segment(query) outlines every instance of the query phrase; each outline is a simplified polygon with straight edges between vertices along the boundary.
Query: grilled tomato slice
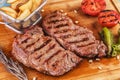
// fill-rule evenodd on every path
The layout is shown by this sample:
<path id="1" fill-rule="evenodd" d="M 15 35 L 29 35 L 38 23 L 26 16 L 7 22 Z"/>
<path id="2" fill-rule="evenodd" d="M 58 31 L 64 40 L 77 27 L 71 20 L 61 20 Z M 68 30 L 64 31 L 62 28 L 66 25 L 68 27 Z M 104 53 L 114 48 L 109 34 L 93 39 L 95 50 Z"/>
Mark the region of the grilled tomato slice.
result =
<path id="1" fill-rule="evenodd" d="M 92 16 L 98 16 L 99 13 L 106 8 L 106 4 L 104 0 L 83 0 L 81 4 L 81 8 L 84 13 Z"/>
<path id="2" fill-rule="evenodd" d="M 102 10 L 98 16 L 98 22 L 103 26 L 109 27 L 109 28 L 114 26 L 119 23 L 120 19 L 120 16 L 116 11 L 112 10 L 103 10 L 103 12 Z"/>

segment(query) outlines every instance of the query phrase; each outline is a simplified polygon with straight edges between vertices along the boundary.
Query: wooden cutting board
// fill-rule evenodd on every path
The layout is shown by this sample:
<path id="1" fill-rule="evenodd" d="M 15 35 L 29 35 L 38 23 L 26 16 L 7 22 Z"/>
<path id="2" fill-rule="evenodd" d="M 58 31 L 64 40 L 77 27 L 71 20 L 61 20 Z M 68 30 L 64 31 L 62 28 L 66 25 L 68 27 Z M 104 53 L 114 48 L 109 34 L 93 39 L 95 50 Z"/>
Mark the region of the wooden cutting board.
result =
<path id="1" fill-rule="evenodd" d="M 37 80 L 120 80 L 120 60 L 117 60 L 116 57 L 114 58 L 103 58 L 98 62 L 99 61 L 95 61 L 92 63 L 88 63 L 88 60 L 83 60 L 83 62 L 78 66 L 71 71 L 64 75 L 59 77 L 54 77 L 42 74 L 35 70 L 30 68 L 28 68 L 22 65 L 24 68 L 26 72 L 29 79 L 30 80 L 32 80 L 33 77 L 37 77 Z M 87 27 L 93 31 L 97 39 L 100 39 L 98 33 L 102 28 L 98 23 L 97 21 L 97 17 L 93 17 L 83 14 L 80 8 L 80 6 L 81 0 L 48 0 L 48 2 L 44 8 L 45 12 L 42 13 L 44 17 L 47 13 L 49 13 L 55 10 L 60 10 L 60 9 L 67 13 L 67 15 L 71 17 L 75 23 L 75 21 L 78 21 L 80 23 L 76 24 L 85 27 Z M 11 47 L 13 39 L 16 34 L 16 33 L 10 30 L 3 25 L 0 25 L 0 46 L 9 58 L 10 57 L 14 58 L 12 57 L 11 52 L 12 47 Z M 17 78 L 12 75 L 8 72 L 7 71 L 3 65 L 3 64 L 0 63 L 0 80 L 17 80 Z M 107 8 L 105 9 L 110 9 L 114 10 L 116 9 L 111 1 L 112 0 L 105 0 L 107 4 Z M 118 24 L 117 26 L 111 29 L 111 30 L 116 36 L 118 28 L 120 28 L 120 27 Z M 98 67 L 100 67 L 103 69 L 98 69 Z M 77 10 L 77 13 L 74 11 Z"/>

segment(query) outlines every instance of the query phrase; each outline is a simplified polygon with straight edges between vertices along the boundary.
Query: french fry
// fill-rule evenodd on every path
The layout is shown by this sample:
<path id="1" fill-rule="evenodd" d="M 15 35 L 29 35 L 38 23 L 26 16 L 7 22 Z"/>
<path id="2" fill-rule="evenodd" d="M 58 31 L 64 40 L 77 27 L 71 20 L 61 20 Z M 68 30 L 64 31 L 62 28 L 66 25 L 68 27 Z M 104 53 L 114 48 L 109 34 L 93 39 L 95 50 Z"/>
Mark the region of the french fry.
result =
<path id="1" fill-rule="evenodd" d="M 18 16 L 20 16 L 22 12 L 23 11 L 19 11 L 17 15 Z"/>
<path id="2" fill-rule="evenodd" d="M 33 5 L 31 11 L 33 11 L 38 8 L 42 1 L 43 0 L 31 0 L 33 1 Z"/>
<path id="3" fill-rule="evenodd" d="M 19 20 L 23 20 L 24 19 L 31 14 L 30 10 L 28 9 L 27 9 L 23 11 L 19 17 L 16 18 Z"/>
<path id="4" fill-rule="evenodd" d="M 17 16 L 16 14 L 8 12 L 5 12 L 5 13 L 14 18 L 18 17 Z"/>
<path id="5" fill-rule="evenodd" d="M 38 8 L 42 1 L 43 0 L 7 0 L 7 3 L 10 3 L 12 5 L 9 7 L 4 7 L 0 8 L 0 10 L 4 11 L 4 12 L 12 17 L 13 17 L 19 20 L 23 20 L 24 19 L 31 14 L 31 12 Z"/>
<path id="6" fill-rule="evenodd" d="M 18 10 L 21 5 L 25 4 L 28 0 L 17 0 L 17 1 L 11 4 L 11 8 L 15 9 L 13 10 Z"/>
<path id="7" fill-rule="evenodd" d="M 5 12 L 17 15 L 17 12 L 13 9 L 9 7 L 3 7 L 1 8 L 0 9 L 0 10 L 5 11 L 3 12 L 7 13 Z"/>
<path id="8" fill-rule="evenodd" d="M 16 2 L 18 0 L 7 0 L 7 3 L 11 3 L 9 4 Z"/>
<path id="9" fill-rule="evenodd" d="M 23 5 L 19 7 L 19 10 L 23 11 L 27 9 L 31 10 L 32 6 L 32 0 L 29 0 L 28 2 Z"/>

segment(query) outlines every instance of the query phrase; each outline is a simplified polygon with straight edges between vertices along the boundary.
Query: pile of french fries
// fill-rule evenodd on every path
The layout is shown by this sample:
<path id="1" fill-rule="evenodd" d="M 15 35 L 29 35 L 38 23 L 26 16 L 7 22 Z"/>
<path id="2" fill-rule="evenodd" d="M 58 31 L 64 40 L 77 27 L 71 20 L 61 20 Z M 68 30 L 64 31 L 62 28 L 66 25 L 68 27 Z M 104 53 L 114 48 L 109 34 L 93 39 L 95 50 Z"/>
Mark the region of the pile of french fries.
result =
<path id="1" fill-rule="evenodd" d="M 39 7 L 42 1 L 43 0 L 7 0 L 7 3 L 10 3 L 12 5 L 8 7 L 4 7 L 0 8 L 0 10 L 4 12 L 14 18 L 20 20 L 22 20 L 29 16 L 33 11 Z"/>

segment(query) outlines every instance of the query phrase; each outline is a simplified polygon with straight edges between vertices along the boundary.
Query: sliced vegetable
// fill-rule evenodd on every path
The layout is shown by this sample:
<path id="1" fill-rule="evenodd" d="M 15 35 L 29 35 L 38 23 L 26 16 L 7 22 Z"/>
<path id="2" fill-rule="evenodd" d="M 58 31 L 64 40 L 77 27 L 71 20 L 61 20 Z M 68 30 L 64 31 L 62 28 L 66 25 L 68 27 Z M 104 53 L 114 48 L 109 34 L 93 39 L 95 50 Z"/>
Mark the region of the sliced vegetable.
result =
<path id="1" fill-rule="evenodd" d="M 112 47 L 113 43 L 113 36 L 109 29 L 105 27 L 104 27 L 101 32 L 101 36 L 104 42 L 108 48 L 108 50 L 107 55 L 110 56 L 111 56 Z"/>
<path id="2" fill-rule="evenodd" d="M 118 30 L 119 40 L 118 38 L 118 43 L 114 44 L 113 40 L 113 36 L 109 29 L 105 27 L 104 27 L 101 32 L 101 35 L 104 42 L 107 46 L 108 47 L 108 51 L 107 55 L 110 57 L 114 57 L 115 56 L 120 55 L 120 29 Z"/>
<path id="3" fill-rule="evenodd" d="M 118 40 L 118 44 L 120 44 L 120 28 L 118 31 L 118 36 L 119 36 Z"/>
<path id="4" fill-rule="evenodd" d="M 83 0 L 81 4 L 81 8 L 84 13 L 92 16 L 97 16 L 100 12 L 106 8 L 106 5 L 105 0 Z"/>
<path id="5" fill-rule="evenodd" d="M 112 50 L 111 54 L 112 58 L 114 56 L 120 55 L 120 28 L 118 31 L 118 39 L 117 44 L 113 44 L 112 46 Z"/>
<path id="6" fill-rule="evenodd" d="M 116 44 L 112 45 L 112 50 L 111 55 L 112 57 L 116 56 L 120 54 L 120 44 Z"/>
<path id="7" fill-rule="evenodd" d="M 98 16 L 98 22 L 103 26 L 109 27 L 109 28 L 114 26 L 119 23 L 119 17 L 120 17 L 118 13 L 116 11 L 112 10 L 103 10 L 103 12 L 102 10 Z"/>

